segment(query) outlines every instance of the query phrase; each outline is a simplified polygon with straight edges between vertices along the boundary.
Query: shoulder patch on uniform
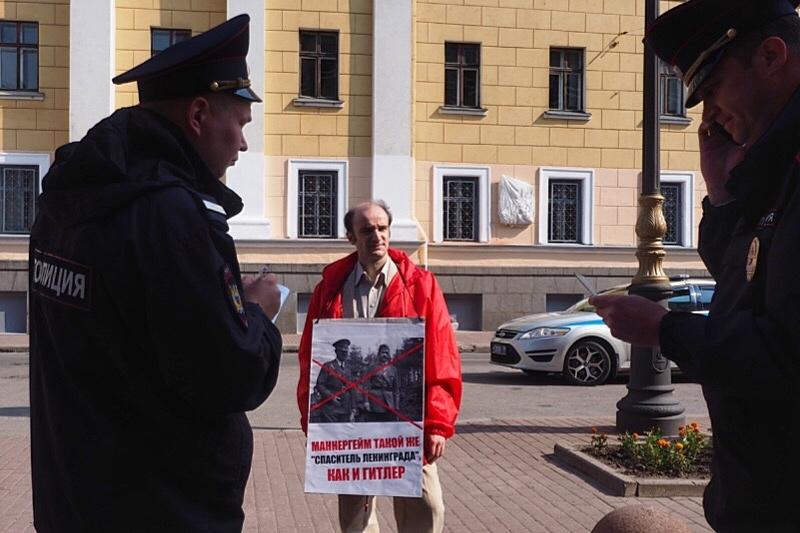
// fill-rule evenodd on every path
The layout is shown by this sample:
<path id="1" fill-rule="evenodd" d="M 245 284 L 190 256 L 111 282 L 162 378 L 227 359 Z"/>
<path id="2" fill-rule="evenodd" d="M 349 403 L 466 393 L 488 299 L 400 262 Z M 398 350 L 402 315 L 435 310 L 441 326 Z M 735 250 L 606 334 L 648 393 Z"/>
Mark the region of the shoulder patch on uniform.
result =
<path id="1" fill-rule="evenodd" d="M 223 269 L 223 281 L 229 296 L 229 298 L 234 310 L 245 327 L 249 326 L 243 301 L 234 275 L 230 267 L 226 264 Z"/>
<path id="2" fill-rule="evenodd" d="M 778 218 L 779 213 L 777 209 L 772 209 L 760 219 L 757 225 L 757 229 L 763 229 L 775 226 Z"/>
<path id="3" fill-rule="evenodd" d="M 33 263 L 32 290 L 44 297 L 61 304 L 87 311 L 91 311 L 92 293 L 92 268 L 79 263 L 35 248 L 32 255 Z"/>
<path id="4" fill-rule="evenodd" d="M 203 199 L 204 204 L 207 209 L 221 214 L 227 216 L 225 209 L 220 205 L 209 200 Z"/>

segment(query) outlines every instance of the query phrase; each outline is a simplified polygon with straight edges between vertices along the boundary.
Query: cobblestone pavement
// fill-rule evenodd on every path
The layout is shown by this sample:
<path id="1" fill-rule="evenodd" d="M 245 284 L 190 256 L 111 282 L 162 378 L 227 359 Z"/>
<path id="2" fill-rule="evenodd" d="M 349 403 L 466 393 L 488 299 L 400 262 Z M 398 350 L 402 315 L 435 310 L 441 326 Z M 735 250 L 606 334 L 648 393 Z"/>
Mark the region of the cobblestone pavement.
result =
<path id="1" fill-rule="evenodd" d="M 546 418 L 476 422 L 459 426 L 458 435 L 450 441 L 439 469 L 445 494 L 446 512 L 446 532 L 588 532 L 606 514 L 615 508 L 634 504 L 649 505 L 679 516 L 695 531 L 711 531 L 704 519 L 700 498 L 626 498 L 610 496 L 584 476 L 560 464 L 553 456 L 554 443 L 571 444 L 588 442 L 592 426 L 613 433 L 613 417 L 603 418 Z M 302 432 L 290 431 L 258 431 L 253 469 L 247 493 L 245 530 L 253 532 L 284 531 L 336 532 L 336 500 L 334 496 L 303 494 L 304 440 Z M 379 498 L 378 513 L 382 531 L 395 531 L 389 498 Z"/>
<path id="2" fill-rule="evenodd" d="M 679 516 L 695 531 L 710 531 L 703 517 L 700 498 L 626 498 L 610 496 L 582 475 L 560 464 L 552 455 L 555 442 L 566 444 L 588 442 L 591 427 L 596 426 L 602 431 L 613 432 L 613 418 L 559 418 L 491 420 L 460 425 L 457 436 L 449 442 L 440 469 L 447 509 L 446 530 L 452 532 L 588 532 L 605 514 L 618 507 L 635 504 L 652 506 Z M 303 494 L 304 437 L 298 430 L 256 430 L 253 466 L 247 489 L 245 532 L 336 532 L 336 497 L 329 495 Z M 14 431 L 0 438 L 0 531 L 17 532 L 32 531 L 29 452 L 28 434 Z M 382 531 L 395 531 L 391 504 L 387 498 L 379 498 L 378 511 Z"/>
<path id="3" fill-rule="evenodd" d="M 439 470 L 444 490 L 446 507 L 446 530 L 450 532 L 588 532 L 605 514 L 618 507 L 629 505 L 649 505 L 678 515 L 695 531 L 710 531 L 703 517 L 700 498 L 626 498 L 610 496 L 586 477 L 564 466 L 553 457 L 554 443 L 571 444 L 588 442 L 592 426 L 609 433 L 613 432 L 613 417 L 573 417 L 551 416 L 468 421 L 458 426 L 458 434 L 449 442 Z M 336 497 L 329 495 L 303 494 L 305 439 L 299 430 L 266 428 L 254 430 L 255 450 L 245 503 L 245 532 L 337 532 Z M 7 355 L 0 386 L 0 532 L 33 532 L 30 482 L 29 410 L 23 398 L 27 399 L 27 354 Z M 491 332 L 459 332 L 459 342 L 465 351 L 486 349 Z M 382 532 L 395 531 L 389 498 L 379 498 L 378 514 Z M 27 336 L 0 336 L 0 352 L 27 351 Z M 691 417 L 707 427 L 708 419 Z M 297 340 L 286 336 L 287 345 Z M 283 370 L 285 379 L 291 370 Z"/>

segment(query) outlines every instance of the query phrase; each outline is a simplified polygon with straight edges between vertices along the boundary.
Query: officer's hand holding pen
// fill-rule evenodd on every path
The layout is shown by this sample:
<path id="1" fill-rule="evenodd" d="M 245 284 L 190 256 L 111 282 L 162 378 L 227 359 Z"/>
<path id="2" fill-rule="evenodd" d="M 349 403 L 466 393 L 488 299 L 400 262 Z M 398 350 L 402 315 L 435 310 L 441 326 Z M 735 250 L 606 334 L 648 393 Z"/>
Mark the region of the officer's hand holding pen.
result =
<path id="1" fill-rule="evenodd" d="M 616 295 L 595 295 L 590 297 L 588 303 L 596 307 L 596 312 L 604 321 L 615 338 L 640 346 L 656 346 L 660 343 L 659 334 L 660 324 L 667 310 L 657 303 L 637 295 Z"/>
<path id="2" fill-rule="evenodd" d="M 258 275 L 242 275 L 242 282 L 245 300 L 251 302 L 258 304 L 270 320 L 278 313 L 280 307 L 280 291 L 277 284 L 277 277 L 264 267 Z"/>

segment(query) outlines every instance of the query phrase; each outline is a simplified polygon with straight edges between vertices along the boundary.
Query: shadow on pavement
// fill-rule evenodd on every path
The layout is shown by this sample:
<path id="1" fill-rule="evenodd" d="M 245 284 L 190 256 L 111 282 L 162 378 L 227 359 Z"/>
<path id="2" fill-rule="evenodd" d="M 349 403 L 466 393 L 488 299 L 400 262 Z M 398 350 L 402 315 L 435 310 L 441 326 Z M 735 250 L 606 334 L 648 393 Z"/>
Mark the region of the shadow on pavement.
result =
<path id="1" fill-rule="evenodd" d="M 555 374 L 535 374 L 531 375 L 518 371 L 493 371 L 489 372 L 462 372 L 462 380 L 467 383 L 482 384 L 513 385 L 543 385 L 547 384 L 554 385 L 562 385 L 565 383 L 561 375 Z"/>
<path id="2" fill-rule="evenodd" d="M 558 468 L 575 475 L 583 481 L 597 490 L 609 496 L 616 496 L 616 494 L 607 486 L 602 483 L 598 480 L 559 460 L 554 453 L 543 454 L 544 461 Z"/>
<path id="3" fill-rule="evenodd" d="M 484 424 L 469 423 L 462 425 L 457 425 L 456 430 L 456 434 L 497 433 L 516 433 L 539 434 L 583 434 L 587 435 L 587 441 L 593 427 L 596 427 L 599 432 L 604 433 L 612 433 L 616 432 L 615 426 L 559 426 L 527 424 Z"/>
<path id="4" fill-rule="evenodd" d="M 462 380 L 466 383 L 496 385 L 557 385 L 559 386 L 570 385 L 564 378 L 562 374 L 554 373 L 527 374 L 520 371 L 504 371 L 477 372 L 462 372 Z M 616 376 L 606 384 L 620 384 L 624 385 L 628 383 L 628 374 L 624 373 Z M 687 377 L 679 373 L 672 375 L 672 383 L 692 383 Z"/>
<path id="5" fill-rule="evenodd" d="M 30 417 L 30 408 L 26 406 L 27 407 L 0 407 L 0 417 Z"/>

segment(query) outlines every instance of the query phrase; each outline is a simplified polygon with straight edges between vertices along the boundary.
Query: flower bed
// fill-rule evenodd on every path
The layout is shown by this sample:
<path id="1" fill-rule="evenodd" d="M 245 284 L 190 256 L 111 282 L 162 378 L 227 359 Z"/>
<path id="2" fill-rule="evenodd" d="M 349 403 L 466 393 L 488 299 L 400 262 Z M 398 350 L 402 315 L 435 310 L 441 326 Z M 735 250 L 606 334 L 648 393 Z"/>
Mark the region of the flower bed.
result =
<path id="1" fill-rule="evenodd" d="M 609 444 L 607 435 L 597 432 L 596 427 L 592 429 L 591 443 L 583 451 L 629 475 L 640 477 L 705 478 L 710 477 L 711 448 L 709 438 L 701 432 L 698 424 L 694 422 L 690 425 L 680 427 L 679 438 L 664 438 L 658 430 L 649 431 L 640 436 L 635 433 L 626 433 L 618 437 L 619 445 Z"/>

